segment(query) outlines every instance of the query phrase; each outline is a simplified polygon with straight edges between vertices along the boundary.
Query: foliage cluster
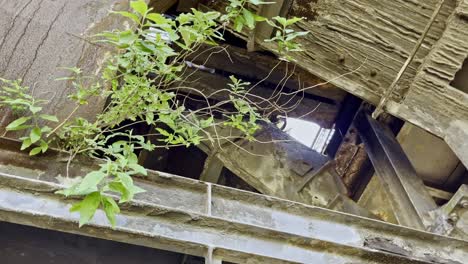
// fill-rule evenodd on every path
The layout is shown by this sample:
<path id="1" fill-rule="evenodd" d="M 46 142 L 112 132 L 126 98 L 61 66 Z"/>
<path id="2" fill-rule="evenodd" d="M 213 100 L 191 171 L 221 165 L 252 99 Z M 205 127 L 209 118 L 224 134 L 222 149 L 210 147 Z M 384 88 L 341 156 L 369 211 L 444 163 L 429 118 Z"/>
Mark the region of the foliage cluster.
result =
<path id="1" fill-rule="evenodd" d="M 21 86 L 21 81 L 12 81 L 1 79 L 0 107 L 9 107 L 20 117 L 8 125 L 7 131 L 27 131 L 28 136 L 22 137 L 22 150 L 29 150 L 30 155 L 45 153 L 51 144 L 70 154 L 70 161 L 78 154 L 101 158 L 102 162 L 99 169 L 90 173 L 59 193 L 68 197 L 84 198 L 71 207 L 71 211 L 80 213 L 80 226 L 89 222 L 98 208 L 103 210 L 112 225 L 116 224 L 115 215 L 120 212 L 119 203 L 130 202 L 135 195 L 144 191 L 135 185 L 132 177 L 136 175 L 146 175 L 146 170 L 138 164 L 138 158 L 134 151 L 143 149 L 150 151 L 157 147 L 184 146 L 196 145 L 205 140 L 215 140 L 207 130 L 222 126 L 232 127 L 241 131 L 250 140 L 259 127 L 257 123 L 262 118 L 257 108 L 246 96 L 250 84 L 231 75 L 231 83 L 225 90 L 229 91 L 229 99 L 211 106 L 206 95 L 201 94 L 209 106 L 190 111 L 178 97 L 178 92 L 185 89 L 198 93 L 190 87 L 174 87 L 175 83 L 180 82 L 186 74 L 185 58 L 198 50 L 201 44 L 215 44 L 223 39 L 224 27 L 231 26 L 239 32 L 245 27 L 253 29 L 258 22 L 265 21 L 276 29 L 276 35 L 267 41 L 276 43 L 279 55 L 288 60 L 288 52 L 300 51 L 300 45 L 293 41 L 306 32 L 296 32 L 290 27 L 301 19 L 276 17 L 271 20 L 260 16 L 249 10 L 248 5 L 262 5 L 272 3 L 255 0 L 230 0 L 224 14 L 214 11 L 202 12 L 194 9 L 189 13 L 184 13 L 173 19 L 153 12 L 143 0 L 131 1 L 132 12 L 113 12 L 127 18 L 137 27 L 129 29 L 102 33 L 96 36 L 98 42 L 115 47 L 117 51 L 108 61 L 101 77 L 84 76 L 79 68 L 69 68 L 70 77 L 60 78 L 74 86 L 76 92 L 68 97 L 76 104 L 75 110 L 66 118 L 59 123 L 56 117 L 42 113 L 46 101 L 36 99 L 28 93 L 29 88 Z M 161 145 L 156 145 L 146 140 L 143 135 L 134 135 L 132 130 L 121 130 L 118 126 L 124 121 L 136 123 L 141 122 L 156 127 L 159 134 L 163 136 Z M 97 116 L 95 122 L 73 117 L 76 110 L 87 105 L 95 96 L 104 96 L 110 99 L 103 113 Z M 221 114 L 222 118 L 214 119 L 214 112 Z M 44 120 L 56 127 L 43 126 Z M 224 109 L 231 104 L 235 111 Z"/>

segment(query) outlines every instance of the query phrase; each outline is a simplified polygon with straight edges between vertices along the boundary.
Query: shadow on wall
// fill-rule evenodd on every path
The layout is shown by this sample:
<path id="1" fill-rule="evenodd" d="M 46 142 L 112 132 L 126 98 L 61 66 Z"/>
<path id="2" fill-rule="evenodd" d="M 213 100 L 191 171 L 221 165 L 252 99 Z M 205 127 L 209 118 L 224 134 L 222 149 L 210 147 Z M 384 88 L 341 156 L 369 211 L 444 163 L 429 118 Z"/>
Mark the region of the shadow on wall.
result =
<path id="1" fill-rule="evenodd" d="M 159 264 L 183 263 L 184 255 L 172 252 L 159 250 L 105 240 L 58 232 L 2 222 L 0 222 L 0 262 L 6 264 L 60 264 L 64 263 L 71 264 Z M 199 262 L 191 261 L 190 264 L 204 263 L 202 258 Z"/>

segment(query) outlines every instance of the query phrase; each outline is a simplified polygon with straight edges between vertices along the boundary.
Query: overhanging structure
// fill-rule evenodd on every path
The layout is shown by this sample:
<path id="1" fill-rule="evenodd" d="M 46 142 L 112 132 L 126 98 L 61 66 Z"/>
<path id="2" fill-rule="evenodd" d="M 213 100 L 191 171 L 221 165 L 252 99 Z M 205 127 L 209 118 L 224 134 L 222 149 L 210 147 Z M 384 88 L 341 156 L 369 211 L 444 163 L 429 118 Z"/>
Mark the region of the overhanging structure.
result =
<path id="1" fill-rule="evenodd" d="M 0 220 L 43 228 L 107 239 L 206 257 L 208 263 L 219 263 L 223 260 L 239 263 L 461 263 L 468 258 L 468 241 L 436 235 L 378 221 L 247 192 L 158 172 L 151 172 L 147 178 L 137 180 L 137 184 L 148 191 L 138 195 L 133 202 L 122 207 L 122 212 L 117 218 L 117 225 L 114 230 L 107 222 L 103 212 L 98 211 L 93 221 L 83 228 L 78 228 L 78 214 L 69 212 L 69 205 L 72 201 L 53 193 L 63 187 L 59 179 L 65 175 L 66 155 L 51 153 L 34 159 L 18 151 L 18 142 L 2 139 L 0 155 Z M 81 160 L 70 168 L 74 175 L 86 173 L 93 165 L 90 160 Z"/>

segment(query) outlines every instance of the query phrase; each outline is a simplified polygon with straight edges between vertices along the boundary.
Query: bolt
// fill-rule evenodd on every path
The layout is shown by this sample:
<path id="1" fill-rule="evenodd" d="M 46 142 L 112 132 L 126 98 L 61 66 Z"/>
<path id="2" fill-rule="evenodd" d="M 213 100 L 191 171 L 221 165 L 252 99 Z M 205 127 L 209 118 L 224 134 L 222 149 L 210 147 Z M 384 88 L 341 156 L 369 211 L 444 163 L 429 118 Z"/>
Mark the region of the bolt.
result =
<path id="1" fill-rule="evenodd" d="M 457 214 L 458 213 L 451 213 L 449 216 L 449 220 L 453 223 L 457 222 L 459 218 Z"/>
<path id="2" fill-rule="evenodd" d="M 339 63 L 343 64 L 344 62 L 345 64 L 346 57 L 345 56 L 341 54 L 338 59 Z"/>
<path id="3" fill-rule="evenodd" d="M 468 199 L 463 199 L 460 203 L 461 207 L 464 208 L 468 208 Z"/>

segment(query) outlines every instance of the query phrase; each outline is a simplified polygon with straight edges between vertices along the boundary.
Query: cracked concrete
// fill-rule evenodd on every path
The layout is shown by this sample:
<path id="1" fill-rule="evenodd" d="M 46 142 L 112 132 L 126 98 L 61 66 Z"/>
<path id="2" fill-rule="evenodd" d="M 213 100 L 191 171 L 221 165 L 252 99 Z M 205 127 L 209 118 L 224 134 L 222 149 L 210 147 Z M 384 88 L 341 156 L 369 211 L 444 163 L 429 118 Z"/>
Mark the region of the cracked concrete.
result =
<path id="1" fill-rule="evenodd" d="M 35 96 L 50 101 L 44 108 L 50 114 L 58 115 L 59 120 L 65 118 L 75 106 L 66 98 L 74 89 L 69 82 L 61 81 L 55 81 L 56 78 L 69 76 L 69 72 L 65 71 L 62 67 L 81 67 L 85 75 L 94 76 L 99 73 L 107 55 L 111 50 L 107 47 L 93 43 L 92 39 L 93 35 L 108 30 L 122 28 L 128 25 L 125 19 L 119 16 L 110 14 L 108 10 L 127 10 L 129 6 L 129 0 L 114 0 L 110 1 L 88 0 L 81 1 L 25 0 L 12 1 L 6 0 L 0 0 L 0 77 L 8 79 L 23 79 L 23 84 L 30 87 Z M 96 114 L 102 110 L 105 98 L 101 97 L 90 103 L 87 107 L 76 114 L 91 120 Z M 0 131 L 12 118 L 8 112 L 0 121 Z"/>

